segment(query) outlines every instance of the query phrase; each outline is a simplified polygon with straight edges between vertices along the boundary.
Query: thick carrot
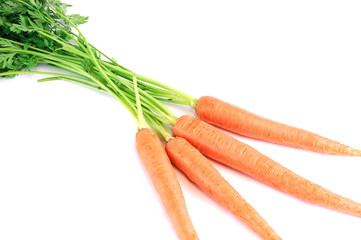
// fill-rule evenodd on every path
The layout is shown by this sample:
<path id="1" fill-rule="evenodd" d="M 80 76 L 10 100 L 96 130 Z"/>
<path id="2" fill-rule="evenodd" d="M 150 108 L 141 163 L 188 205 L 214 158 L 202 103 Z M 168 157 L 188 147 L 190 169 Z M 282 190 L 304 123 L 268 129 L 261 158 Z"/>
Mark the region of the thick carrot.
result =
<path id="1" fill-rule="evenodd" d="M 176 177 L 174 170 L 166 153 L 163 145 L 156 134 L 148 128 L 143 128 L 136 133 L 136 144 L 137 150 L 156 190 L 157 191 L 167 213 L 172 221 L 180 240 L 197 240 L 199 239 L 192 223 L 186 207 L 185 200 L 179 183 Z"/>
<path id="2" fill-rule="evenodd" d="M 313 133 L 309 132 L 305 130 L 293 127 L 264 118 L 233 105 L 225 102 L 213 97 L 205 96 L 199 99 L 196 108 L 196 114 L 204 121 L 244 136 L 250 137 L 278 144 L 300 148 L 312 151 L 330 154 L 353 156 L 361 156 L 361 151 Z"/>
<path id="3" fill-rule="evenodd" d="M 166 150 L 173 164 L 178 167 L 181 171 L 204 191 L 219 203 L 233 213 L 234 215 L 245 223 L 254 231 L 265 240 L 279 240 L 281 239 L 265 220 L 261 217 L 257 211 L 241 197 L 241 196 L 231 185 L 203 155 L 183 138 L 177 137 L 168 142 L 166 146 Z"/>
<path id="4" fill-rule="evenodd" d="M 231 136 L 200 120 L 191 116 L 182 116 L 177 121 L 173 129 L 174 134 L 185 139 L 204 154 L 224 164 L 241 171 L 255 178 L 276 188 L 291 194 L 306 201 L 356 216 L 361 217 L 361 204 L 349 199 L 336 194 L 320 186 L 305 179 L 249 146 L 237 140 Z"/>

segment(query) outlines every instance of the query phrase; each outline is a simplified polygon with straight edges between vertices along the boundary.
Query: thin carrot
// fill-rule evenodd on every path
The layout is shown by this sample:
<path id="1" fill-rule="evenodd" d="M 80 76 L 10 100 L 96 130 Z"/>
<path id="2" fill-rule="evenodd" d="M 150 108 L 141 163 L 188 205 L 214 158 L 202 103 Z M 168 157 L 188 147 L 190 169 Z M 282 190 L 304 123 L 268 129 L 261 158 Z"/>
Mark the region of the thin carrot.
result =
<path id="1" fill-rule="evenodd" d="M 177 121 L 173 129 L 175 135 L 184 138 L 201 152 L 206 155 L 222 163 L 245 173 L 259 180 L 276 188 L 291 194 L 306 201 L 356 216 L 361 217 L 361 204 L 349 199 L 336 194 L 310 181 L 305 179 L 249 146 L 237 140 L 231 136 L 200 120 L 191 116 L 182 116 Z"/>
<path id="2" fill-rule="evenodd" d="M 242 197 L 205 157 L 195 148 L 183 138 L 177 137 L 168 142 L 166 146 L 166 150 L 173 164 L 175 164 L 181 171 L 204 191 L 219 203 L 233 213 L 234 215 L 245 223 L 255 232 L 265 240 L 279 240 L 281 239 L 271 227 L 250 204 L 245 201 Z"/>
<path id="3" fill-rule="evenodd" d="M 200 119 L 204 121 L 244 136 L 258 139 L 274 143 L 323 153 L 340 155 L 355 156 L 361 156 L 361 151 L 350 147 L 340 143 L 302 129 L 293 127 L 264 118 L 231 104 L 225 102 L 213 97 L 205 96 L 199 99 L 196 108 L 196 112 Z"/>
<path id="4" fill-rule="evenodd" d="M 166 153 L 163 145 L 156 134 L 148 128 L 143 128 L 136 133 L 136 144 L 137 150 L 156 190 L 157 191 L 167 213 L 172 221 L 180 240 L 197 240 L 199 239 L 192 223 L 186 207 L 186 205 L 180 185 L 176 177 L 174 170 Z"/>

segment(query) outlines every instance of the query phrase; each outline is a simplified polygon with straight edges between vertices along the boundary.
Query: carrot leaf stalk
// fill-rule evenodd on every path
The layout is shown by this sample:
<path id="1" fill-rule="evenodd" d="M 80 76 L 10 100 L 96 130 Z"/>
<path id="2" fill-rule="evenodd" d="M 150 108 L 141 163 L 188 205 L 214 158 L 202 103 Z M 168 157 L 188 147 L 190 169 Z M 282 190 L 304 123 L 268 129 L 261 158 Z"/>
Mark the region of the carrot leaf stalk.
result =
<path id="1" fill-rule="evenodd" d="M 146 122 L 143 115 L 142 110 L 141 104 L 139 96 L 139 93 L 137 85 L 137 79 L 135 75 L 133 75 L 133 79 L 134 89 L 136 101 L 137 112 L 138 126 L 138 130 L 139 130 L 146 127 Z"/>

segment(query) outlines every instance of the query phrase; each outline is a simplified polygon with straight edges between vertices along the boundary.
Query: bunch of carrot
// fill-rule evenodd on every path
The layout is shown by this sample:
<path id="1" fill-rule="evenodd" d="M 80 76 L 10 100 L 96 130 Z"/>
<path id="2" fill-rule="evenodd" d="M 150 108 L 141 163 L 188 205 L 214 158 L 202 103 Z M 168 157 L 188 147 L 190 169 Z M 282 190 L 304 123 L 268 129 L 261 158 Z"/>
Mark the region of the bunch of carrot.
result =
<path id="1" fill-rule="evenodd" d="M 72 73 L 68 75 L 49 72 L 23 71 L 12 71 L 3 67 L 0 72 L 0 76 L 12 76 L 18 74 L 33 74 L 54 75 L 41 81 L 49 81 L 61 79 L 105 92 L 113 96 L 123 104 L 138 123 L 138 131 L 136 135 L 136 146 L 140 157 L 160 198 L 177 232 L 179 239 L 186 240 L 199 239 L 189 215 L 181 188 L 174 172 L 173 165 L 180 169 L 190 180 L 247 225 L 264 240 L 282 239 L 266 221 L 231 185 L 216 169 L 206 157 L 207 156 L 253 177 L 265 183 L 308 202 L 349 214 L 361 217 L 361 204 L 336 194 L 300 176 L 249 146 L 211 125 L 214 125 L 241 135 L 274 143 L 327 154 L 354 156 L 361 156 L 361 151 L 310 132 L 266 119 L 213 97 L 205 96 L 197 99 L 164 84 L 139 75 L 121 66 L 91 45 L 70 18 L 61 13 L 54 5 L 59 2 L 41 1 L 47 11 L 54 11 L 48 17 L 57 16 L 78 30 L 69 34 L 69 38 L 64 39 L 38 30 L 41 34 L 56 42 L 61 53 L 47 49 L 41 49 L 29 42 L 26 49 L 22 49 L 23 43 L 16 39 L 16 31 L 6 39 L 2 38 L 3 47 L 0 41 L 0 52 L 10 53 L 14 44 L 13 55 L 20 54 L 29 58 L 41 56 L 42 61 Z M 161 102 L 170 102 L 194 108 L 198 118 L 186 115 L 178 118 Z M 20 1 L 29 7 L 36 1 Z M 168 127 L 173 127 L 172 133 Z M 166 142 L 165 147 L 161 140 Z M 61 30 L 61 26 L 55 26 Z M 108 60 L 102 60 L 102 56 Z"/>
<path id="2" fill-rule="evenodd" d="M 287 192 L 303 200 L 342 212 L 361 217 L 361 204 L 336 194 L 320 186 L 305 179 L 249 146 L 197 118 L 185 115 L 179 118 L 173 128 L 173 133 L 178 136 L 167 141 L 166 151 L 172 163 L 177 167 L 192 181 L 204 191 L 236 216 L 243 221 L 263 239 L 281 239 L 277 234 L 251 205 L 244 200 L 241 196 L 222 176 L 212 165 L 203 154 L 253 177 L 280 190 Z M 158 156 L 154 155 L 156 147 L 144 147 L 144 140 L 140 139 L 138 131 L 136 143 L 139 154 L 146 166 L 151 162 L 157 166 L 153 168 L 146 167 L 157 190 L 166 207 L 167 211 L 176 227 L 180 239 L 199 239 L 193 231 L 189 217 L 184 223 L 184 216 L 187 212 L 181 192 L 175 198 L 173 189 L 164 189 L 170 187 L 162 177 L 173 174 L 172 170 L 165 171 L 158 161 L 165 158 L 163 147 L 154 135 L 154 144 L 159 145 Z M 303 148 L 310 149 L 318 145 L 323 145 L 325 151 L 317 150 L 325 153 L 329 153 L 343 155 L 360 156 L 360 152 L 330 140 L 323 142 L 316 140 L 312 144 L 303 143 Z M 291 127 L 286 127 L 292 131 L 296 131 L 314 138 L 323 138 L 309 132 Z M 268 130 L 280 134 L 277 130 L 281 124 L 272 122 Z M 268 131 L 262 123 L 256 130 L 262 133 Z M 292 138 L 296 141 L 301 142 L 301 138 L 285 134 L 283 138 Z M 178 203 L 177 207 L 167 208 L 167 201 Z M 161 172 L 165 175 L 153 176 L 154 172 Z M 270 120 L 259 118 L 258 121 L 270 122 Z M 288 145 L 294 145 L 298 142 L 290 141 Z M 173 220 L 175 214 L 181 219 Z M 164 160 L 164 164 L 169 164 L 169 160 Z M 224 111 L 230 110 L 227 105 Z M 338 149 L 332 151 L 327 149 Z M 174 180 L 168 182 L 173 184 Z M 158 184 L 162 185 L 160 190 Z M 184 225 L 179 225 L 180 221 Z"/>

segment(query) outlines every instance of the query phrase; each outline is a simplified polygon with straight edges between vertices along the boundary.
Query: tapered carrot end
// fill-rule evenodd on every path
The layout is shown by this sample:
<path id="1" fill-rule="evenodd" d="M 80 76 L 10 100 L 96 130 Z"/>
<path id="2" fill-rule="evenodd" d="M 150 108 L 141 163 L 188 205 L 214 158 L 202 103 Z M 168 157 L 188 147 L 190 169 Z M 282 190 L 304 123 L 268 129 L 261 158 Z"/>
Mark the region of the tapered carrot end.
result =
<path id="1" fill-rule="evenodd" d="M 352 156 L 356 156 L 361 157 L 361 150 L 356 149 L 349 147 L 347 149 L 346 155 Z"/>
<path id="2" fill-rule="evenodd" d="M 351 215 L 361 218 L 361 204 L 350 199 L 342 197 L 338 198 L 340 199 L 336 207 L 334 208 L 337 210 L 337 206 L 342 206 L 338 210 L 340 210 Z"/>

